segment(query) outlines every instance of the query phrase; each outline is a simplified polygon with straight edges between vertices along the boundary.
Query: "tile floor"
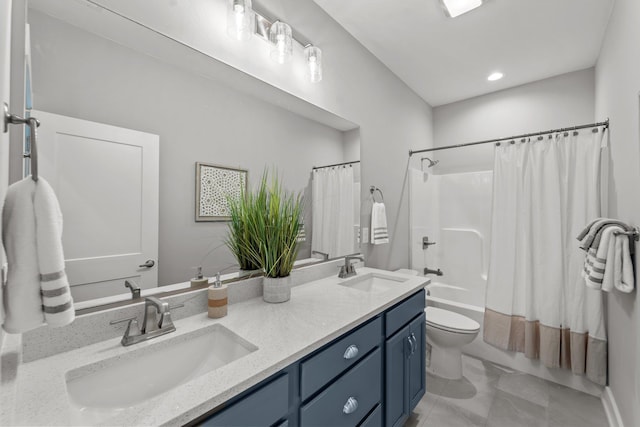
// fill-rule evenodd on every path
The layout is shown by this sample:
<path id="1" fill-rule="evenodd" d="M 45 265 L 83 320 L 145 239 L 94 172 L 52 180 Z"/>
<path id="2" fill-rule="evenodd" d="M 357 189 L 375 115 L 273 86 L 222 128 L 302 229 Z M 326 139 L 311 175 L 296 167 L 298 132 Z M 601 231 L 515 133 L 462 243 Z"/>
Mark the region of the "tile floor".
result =
<path id="1" fill-rule="evenodd" d="M 485 361 L 467 356 L 463 356 L 464 377 L 460 380 L 447 380 L 427 374 L 427 392 L 406 423 L 404 427 L 530 427 L 607 427 L 608 423 L 602 404 L 599 398 L 526 374 L 508 369 Z"/>

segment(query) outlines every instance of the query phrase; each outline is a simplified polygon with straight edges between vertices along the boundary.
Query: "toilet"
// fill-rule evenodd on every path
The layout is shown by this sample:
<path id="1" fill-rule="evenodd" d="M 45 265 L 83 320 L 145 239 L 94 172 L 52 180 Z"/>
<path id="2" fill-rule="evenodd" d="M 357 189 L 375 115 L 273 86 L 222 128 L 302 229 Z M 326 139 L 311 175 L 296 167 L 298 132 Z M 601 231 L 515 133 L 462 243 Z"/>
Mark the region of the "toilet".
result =
<path id="1" fill-rule="evenodd" d="M 480 324 L 472 319 L 454 312 L 436 307 L 427 306 L 425 309 L 426 321 L 427 353 L 427 371 L 437 376 L 448 379 L 462 379 L 462 366 L 461 350 L 464 345 L 472 342 L 478 334 L 480 329 Z"/>
<path id="2" fill-rule="evenodd" d="M 447 379 L 461 379 L 463 375 L 462 368 L 462 354 L 461 350 L 463 346 L 472 342 L 477 336 L 480 330 L 480 324 L 474 320 L 455 312 L 431 306 L 425 307 L 426 325 L 427 355 L 427 371 L 432 374 Z M 395 272 L 415 276 L 420 272 L 410 269 L 399 269 Z"/>

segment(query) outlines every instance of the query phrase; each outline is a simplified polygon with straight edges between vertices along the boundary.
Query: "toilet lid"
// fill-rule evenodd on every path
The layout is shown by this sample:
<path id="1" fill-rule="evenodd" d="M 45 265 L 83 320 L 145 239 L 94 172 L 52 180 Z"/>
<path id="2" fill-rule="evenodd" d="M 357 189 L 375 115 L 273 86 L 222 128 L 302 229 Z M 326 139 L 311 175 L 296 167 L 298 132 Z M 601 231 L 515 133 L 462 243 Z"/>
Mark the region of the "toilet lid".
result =
<path id="1" fill-rule="evenodd" d="M 426 319 L 426 323 L 434 327 L 455 332 L 463 332 L 470 333 L 478 331 L 480 327 L 479 323 L 465 316 L 451 311 L 429 306 L 425 309 Z"/>

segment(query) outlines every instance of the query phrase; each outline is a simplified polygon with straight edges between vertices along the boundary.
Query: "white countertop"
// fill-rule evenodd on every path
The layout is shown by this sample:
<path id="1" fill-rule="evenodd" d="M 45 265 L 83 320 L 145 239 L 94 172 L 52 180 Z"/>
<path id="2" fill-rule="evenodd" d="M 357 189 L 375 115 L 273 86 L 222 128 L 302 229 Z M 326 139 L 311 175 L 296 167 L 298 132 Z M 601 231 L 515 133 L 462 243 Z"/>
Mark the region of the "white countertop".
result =
<path id="1" fill-rule="evenodd" d="M 410 276 L 368 268 L 359 268 L 358 275 L 376 272 L 408 279 L 385 292 L 371 293 L 336 285 L 343 280 L 331 277 L 292 288 L 290 301 L 280 304 L 267 304 L 260 297 L 229 306 L 228 315 L 221 319 L 210 319 L 203 313 L 176 321 L 177 332 L 126 348 L 120 345 L 120 337 L 17 366 L 17 372 L 4 362 L 0 387 L 1 406 L 0 425 L 72 425 L 85 424 L 86 420 L 79 419 L 67 398 L 65 376 L 68 371 L 106 359 L 120 356 L 130 351 L 157 343 L 217 323 L 224 326 L 259 348 L 256 351 L 131 408 L 124 409 L 116 415 L 102 421 L 105 425 L 181 425 L 205 413 L 378 314 L 425 286 L 429 280 L 424 277 Z M 3 356 L 12 349 L 3 348 Z"/>

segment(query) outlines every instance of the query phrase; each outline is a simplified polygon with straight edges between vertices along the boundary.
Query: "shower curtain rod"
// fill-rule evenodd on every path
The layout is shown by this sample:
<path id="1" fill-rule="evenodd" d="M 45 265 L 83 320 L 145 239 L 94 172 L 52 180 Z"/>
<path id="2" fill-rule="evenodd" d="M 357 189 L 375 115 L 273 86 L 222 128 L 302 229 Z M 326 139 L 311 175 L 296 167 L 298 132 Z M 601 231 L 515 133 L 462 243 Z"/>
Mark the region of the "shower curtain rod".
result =
<path id="1" fill-rule="evenodd" d="M 349 161 L 351 162 L 346 162 L 328 165 L 317 167 L 313 167 L 312 170 L 322 169 L 323 168 L 327 168 L 331 167 L 348 165 L 358 163 L 360 163 L 360 161 Z"/>
<path id="2" fill-rule="evenodd" d="M 571 131 L 588 128 L 603 126 L 607 129 L 609 126 L 609 118 L 606 121 L 570 127 L 538 132 L 508 137 L 461 144 L 439 147 L 417 150 L 409 150 L 409 158 L 414 154 L 456 148 L 492 143 L 508 140 L 513 140 L 521 138 L 525 138 L 534 136 Z"/>

